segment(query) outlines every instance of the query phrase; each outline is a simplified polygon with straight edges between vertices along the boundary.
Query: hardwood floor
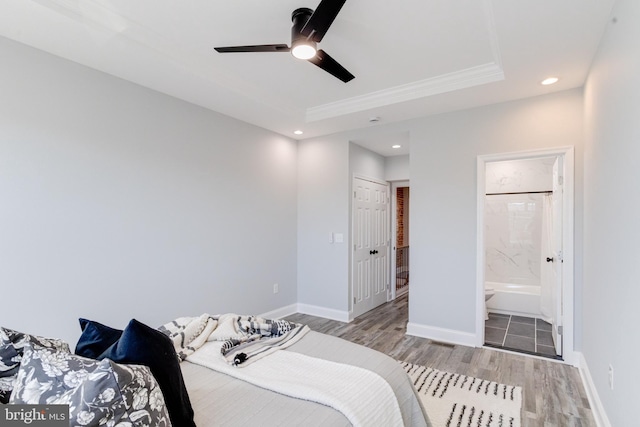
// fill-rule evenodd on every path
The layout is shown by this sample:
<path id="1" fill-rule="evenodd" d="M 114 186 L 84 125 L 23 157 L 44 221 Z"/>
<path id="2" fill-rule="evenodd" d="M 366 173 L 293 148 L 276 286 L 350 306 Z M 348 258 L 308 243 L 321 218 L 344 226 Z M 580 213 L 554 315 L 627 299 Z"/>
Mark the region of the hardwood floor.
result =
<path id="1" fill-rule="evenodd" d="M 306 324 L 313 330 L 342 338 L 374 349 L 387 354 L 395 359 L 480 378 L 523 387 L 522 427 L 543 427 L 596 426 L 578 370 L 571 366 L 555 362 L 483 348 L 476 348 L 438 343 L 427 339 L 405 335 L 408 315 L 408 297 L 406 295 L 364 314 L 349 324 L 303 314 L 289 315 L 288 320 Z"/>

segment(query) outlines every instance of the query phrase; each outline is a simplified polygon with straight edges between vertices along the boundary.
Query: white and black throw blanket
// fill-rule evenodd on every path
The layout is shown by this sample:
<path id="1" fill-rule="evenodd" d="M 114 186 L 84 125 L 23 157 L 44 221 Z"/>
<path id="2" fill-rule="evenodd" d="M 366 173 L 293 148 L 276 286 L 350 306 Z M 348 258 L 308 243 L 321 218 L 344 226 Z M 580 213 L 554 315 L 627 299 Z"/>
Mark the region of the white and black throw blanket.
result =
<path id="1" fill-rule="evenodd" d="M 173 342 L 178 356 L 183 361 L 208 341 L 223 341 L 221 352 L 228 363 L 237 366 L 246 365 L 279 349 L 288 347 L 297 341 L 309 331 L 308 326 L 278 319 L 267 319 L 255 316 L 231 314 L 214 315 L 204 314 L 198 317 L 185 317 L 179 318 L 158 328 L 162 332 L 169 336 Z"/>

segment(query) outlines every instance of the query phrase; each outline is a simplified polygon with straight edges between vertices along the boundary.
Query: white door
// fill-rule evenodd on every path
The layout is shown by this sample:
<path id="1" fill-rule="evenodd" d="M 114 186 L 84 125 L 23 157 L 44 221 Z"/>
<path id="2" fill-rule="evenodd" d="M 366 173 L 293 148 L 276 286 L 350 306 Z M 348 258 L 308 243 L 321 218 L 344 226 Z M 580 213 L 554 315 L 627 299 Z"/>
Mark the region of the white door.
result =
<path id="1" fill-rule="evenodd" d="M 553 185 L 552 204 L 553 216 L 552 235 L 551 239 L 553 252 L 552 256 L 553 268 L 551 297 L 552 295 L 552 333 L 556 354 L 562 356 L 562 327 L 563 323 L 562 300 L 562 277 L 563 257 L 562 236 L 563 232 L 562 228 L 563 208 L 563 182 L 561 158 L 557 157 L 553 167 Z"/>
<path id="2" fill-rule="evenodd" d="M 389 283 L 389 186 L 358 178 L 354 178 L 353 187 L 354 192 L 353 211 L 353 250 L 352 275 L 353 297 L 353 316 L 356 317 L 386 302 Z"/>

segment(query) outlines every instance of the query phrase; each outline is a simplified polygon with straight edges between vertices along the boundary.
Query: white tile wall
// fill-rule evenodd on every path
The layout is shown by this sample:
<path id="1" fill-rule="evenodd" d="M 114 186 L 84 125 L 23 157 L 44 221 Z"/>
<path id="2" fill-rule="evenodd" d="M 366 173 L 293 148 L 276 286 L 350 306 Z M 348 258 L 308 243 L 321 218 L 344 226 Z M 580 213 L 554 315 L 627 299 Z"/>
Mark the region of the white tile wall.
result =
<path id="1" fill-rule="evenodd" d="M 493 282 L 521 284 L 526 285 L 540 285 L 541 241 L 542 206 L 543 194 L 520 194 L 516 195 L 500 195 L 486 196 L 485 207 L 485 243 L 486 257 L 485 280 Z"/>
<path id="2" fill-rule="evenodd" d="M 552 191 L 552 170 L 555 159 L 554 157 L 548 157 L 546 158 L 508 161 L 492 162 L 486 164 L 486 193 L 493 193 L 524 192 L 541 191 Z"/>
<path id="3" fill-rule="evenodd" d="M 532 285 L 540 285 L 541 241 L 542 206 L 542 194 L 503 194 L 485 196 L 485 242 L 486 258 L 485 281 Z M 541 158 L 509 161 L 491 162 L 486 164 L 486 193 L 500 193 L 552 191 L 554 157 Z"/>

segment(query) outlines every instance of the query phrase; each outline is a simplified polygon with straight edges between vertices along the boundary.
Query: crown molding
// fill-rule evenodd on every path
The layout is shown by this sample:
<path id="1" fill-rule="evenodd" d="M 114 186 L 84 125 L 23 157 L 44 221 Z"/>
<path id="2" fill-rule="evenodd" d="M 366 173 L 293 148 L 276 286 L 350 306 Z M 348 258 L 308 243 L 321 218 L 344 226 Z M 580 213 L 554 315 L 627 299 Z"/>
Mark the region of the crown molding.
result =
<path id="1" fill-rule="evenodd" d="M 305 118 L 307 122 L 312 122 L 390 105 L 462 89 L 493 82 L 504 80 L 504 71 L 497 63 L 492 62 L 474 67 L 423 80 L 343 100 L 314 107 L 307 109 Z"/>
<path id="2" fill-rule="evenodd" d="M 504 80 L 505 78 L 494 17 L 492 0 L 483 0 L 484 18 L 490 45 L 491 58 L 489 62 L 472 67 L 394 87 L 330 103 L 308 108 L 305 116 L 306 122 L 312 122 L 381 107 L 472 87 L 480 85 Z"/>

